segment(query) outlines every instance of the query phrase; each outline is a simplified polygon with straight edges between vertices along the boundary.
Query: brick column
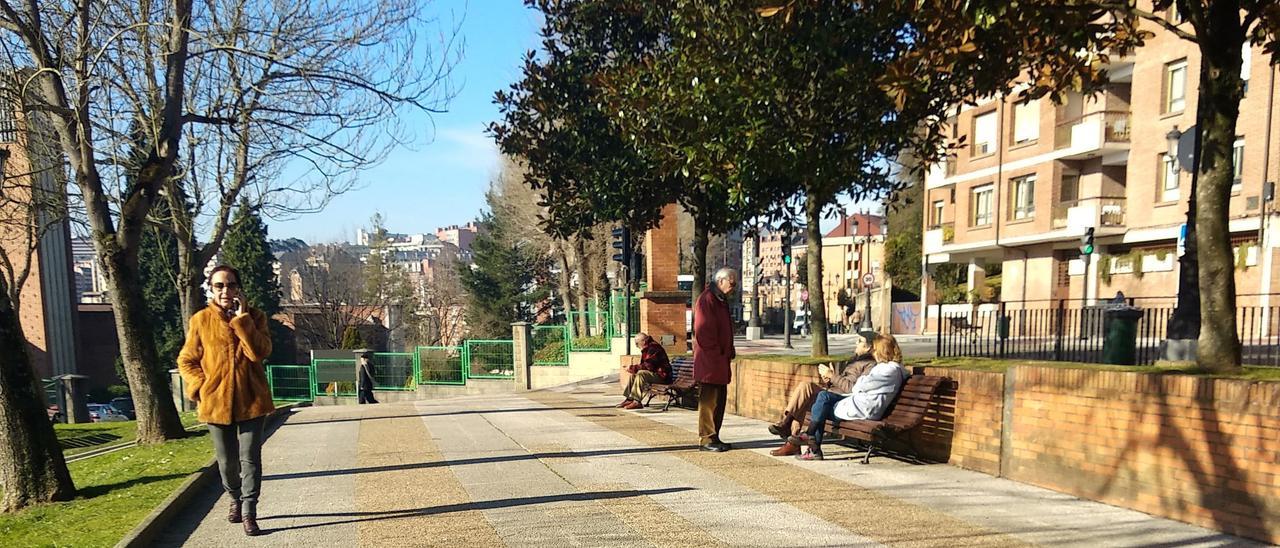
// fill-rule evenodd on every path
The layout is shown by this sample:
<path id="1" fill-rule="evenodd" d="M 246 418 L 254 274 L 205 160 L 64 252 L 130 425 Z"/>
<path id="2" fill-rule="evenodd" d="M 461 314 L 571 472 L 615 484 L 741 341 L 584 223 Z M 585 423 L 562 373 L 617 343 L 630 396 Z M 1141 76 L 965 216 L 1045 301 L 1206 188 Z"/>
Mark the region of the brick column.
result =
<path id="1" fill-rule="evenodd" d="M 647 290 L 640 294 L 640 329 L 662 343 L 669 354 L 676 355 L 685 354 L 687 350 L 685 323 L 685 315 L 688 292 L 679 290 L 677 280 L 680 265 L 677 233 L 678 211 L 676 204 L 668 204 L 662 211 L 663 219 L 659 226 L 646 232 L 644 247 L 648 285 Z M 663 338 L 669 336 L 670 344 Z"/>
<path id="2" fill-rule="evenodd" d="M 532 333 L 530 324 L 526 322 L 511 323 L 512 327 L 514 378 L 515 384 L 518 390 L 531 390 L 531 368 L 533 364 Z"/>

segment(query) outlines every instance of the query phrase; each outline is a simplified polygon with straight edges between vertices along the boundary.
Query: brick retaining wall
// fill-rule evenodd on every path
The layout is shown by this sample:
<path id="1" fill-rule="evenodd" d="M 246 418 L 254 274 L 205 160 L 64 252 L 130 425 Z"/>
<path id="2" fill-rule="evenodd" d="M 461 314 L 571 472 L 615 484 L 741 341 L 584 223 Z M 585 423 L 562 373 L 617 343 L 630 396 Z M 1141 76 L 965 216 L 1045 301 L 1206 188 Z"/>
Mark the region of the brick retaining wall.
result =
<path id="1" fill-rule="evenodd" d="M 1272 543 L 1280 539 L 1280 384 L 1166 375 L 1025 366 L 1010 368 L 1009 374 L 944 368 L 917 368 L 917 372 L 951 378 L 936 407 L 911 439 L 923 457 L 950 464 Z M 770 421 L 776 420 L 793 386 L 816 379 L 816 366 L 764 361 L 749 358 L 736 360 L 728 405 L 730 413 Z"/>

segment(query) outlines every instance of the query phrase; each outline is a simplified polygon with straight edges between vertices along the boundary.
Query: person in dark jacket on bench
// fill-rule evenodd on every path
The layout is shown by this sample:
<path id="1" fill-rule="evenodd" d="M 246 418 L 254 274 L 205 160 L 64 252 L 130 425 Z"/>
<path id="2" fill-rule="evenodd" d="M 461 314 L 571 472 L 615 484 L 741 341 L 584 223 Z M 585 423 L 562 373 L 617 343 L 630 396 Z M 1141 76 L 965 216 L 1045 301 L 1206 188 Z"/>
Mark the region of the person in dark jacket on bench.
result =
<path id="1" fill-rule="evenodd" d="M 626 409 L 639 409 L 645 406 L 640 402 L 651 384 L 669 384 L 672 380 L 671 365 L 664 348 L 655 340 L 646 333 L 641 332 L 636 335 L 634 340 L 637 347 L 641 348 L 641 358 L 639 363 L 631 366 L 628 371 L 633 375 L 630 383 L 624 391 L 624 400 L 615 407 Z"/>
<path id="2" fill-rule="evenodd" d="M 857 380 L 876 365 L 876 361 L 871 355 L 871 339 L 875 334 L 869 331 L 857 340 L 852 358 L 840 374 L 836 376 L 834 371 L 824 364 L 819 367 L 819 382 L 807 382 L 799 384 L 793 389 L 787 406 L 784 408 L 779 422 L 769 425 L 769 432 L 784 439 L 801 433 L 805 417 L 812 407 L 819 394 L 826 390 L 840 394 L 847 394 L 851 393 Z M 799 454 L 801 447 L 788 442 L 769 453 L 775 456 L 789 456 Z"/>

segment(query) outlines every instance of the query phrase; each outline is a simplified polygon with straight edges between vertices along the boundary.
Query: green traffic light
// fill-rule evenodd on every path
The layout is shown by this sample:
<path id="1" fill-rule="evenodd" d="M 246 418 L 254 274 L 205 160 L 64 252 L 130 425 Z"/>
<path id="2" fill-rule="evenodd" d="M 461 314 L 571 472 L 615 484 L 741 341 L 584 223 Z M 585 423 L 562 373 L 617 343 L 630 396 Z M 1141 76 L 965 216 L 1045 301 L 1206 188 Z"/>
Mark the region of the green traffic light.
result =
<path id="1" fill-rule="evenodd" d="M 793 258 L 789 255 L 785 255 L 784 254 L 783 259 L 784 264 L 791 264 Z"/>
<path id="2" fill-rule="evenodd" d="M 1089 255 L 1093 253 L 1094 249 L 1095 248 L 1091 245 L 1086 245 L 1082 250 L 1085 255 Z"/>

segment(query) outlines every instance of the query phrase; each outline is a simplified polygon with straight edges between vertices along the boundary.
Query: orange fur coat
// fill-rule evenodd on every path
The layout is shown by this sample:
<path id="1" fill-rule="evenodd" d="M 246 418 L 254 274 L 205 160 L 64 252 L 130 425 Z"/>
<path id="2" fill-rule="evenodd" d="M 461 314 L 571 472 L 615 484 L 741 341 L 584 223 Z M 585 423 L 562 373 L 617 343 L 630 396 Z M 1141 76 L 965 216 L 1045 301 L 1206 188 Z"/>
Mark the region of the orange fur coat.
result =
<path id="1" fill-rule="evenodd" d="M 259 310 L 250 308 L 247 314 L 228 320 L 222 308 L 212 303 L 192 316 L 188 335 L 177 359 L 179 370 L 186 384 L 186 396 L 198 404 L 198 419 L 209 424 L 226 425 L 259 417 L 272 412 L 274 408 L 263 362 L 273 349 L 265 315 Z"/>

